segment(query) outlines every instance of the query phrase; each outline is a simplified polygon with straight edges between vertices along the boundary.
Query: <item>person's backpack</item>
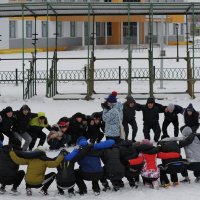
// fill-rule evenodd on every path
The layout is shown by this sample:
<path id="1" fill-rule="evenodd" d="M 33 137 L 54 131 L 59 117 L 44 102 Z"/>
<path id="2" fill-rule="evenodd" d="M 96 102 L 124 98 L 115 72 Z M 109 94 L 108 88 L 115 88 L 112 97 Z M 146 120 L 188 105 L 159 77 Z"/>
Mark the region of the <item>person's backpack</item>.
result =
<path id="1" fill-rule="evenodd" d="M 58 172 L 56 176 L 56 180 L 58 187 L 64 188 L 68 188 L 74 186 L 75 182 L 75 176 L 74 167 L 74 163 L 72 163 L 69 161 L 62 161 L 57 169 L 58 169 Z"/>

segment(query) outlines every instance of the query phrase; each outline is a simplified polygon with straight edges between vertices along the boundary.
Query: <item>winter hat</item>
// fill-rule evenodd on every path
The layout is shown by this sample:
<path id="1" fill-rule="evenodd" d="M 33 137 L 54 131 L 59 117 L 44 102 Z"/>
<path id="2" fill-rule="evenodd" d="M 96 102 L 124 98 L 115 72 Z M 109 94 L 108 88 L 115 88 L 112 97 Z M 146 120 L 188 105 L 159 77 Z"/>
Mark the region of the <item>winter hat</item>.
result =
<path id="1" fill-rule="evenodd" d="M 9 140 L 9 145 L 14 148 L 21 148 L 21 141 L 18 139 L 14 137 Z"/>
<path id="2" fill-rule="evenodd" d="M 25 104 L 25 105 L 22 106 L 20 110 L 26 110 L 30 111 L 30 110 L 29 106 Z"/>
<path id="3" fill-rule="evenodd" d="M 74 114 L 73 117 L 74 119 L 79 118 L 83 118 L 83 114 L 79 112 L 78 112 Z"/>
<path id="4" fill-rule="evenodd" d="M 0 148 L 4 147 L 3 146 L 3 142 L 1 140 L 0 142 Z"/>
<path id="5" fill-rule="evenodd" d="M 76 141 L 77 145 L 78 145 L 82 147 L 84 147 L 88 145 L 86 137 L 82 136 L 81 136 L 77 139 L 77 143 Z"/>
<path id="6" fill-rule="evenodd" d="M 54 124 L 51 128 L 51 131 L 60 131 L 59 125 L 58 124 Z"/>
<path id="7" fill-rule="evenodd" d="M 192 133 L 192 129 L 190 127 L 186 126 L 182 131 L 182 135 L 186 137 Z"/>
<path id="8" fill-rule="evenodd" d="M 58 126 L 62 127 L 63 126 L 67 126 L 68 122 L 69 122 L 69 118 L 65 117 L 61 117 L 63 118 L 60 118 L 57 124 L 58 124 Z"/>
<path id="9" fill-rule="evenodd" d="M 153 144 L 150 140 L 146 139 L 143 139 L 141 142 L 141 144 L 145 144 L 151 146 L 153 146 Z"/>
<path id="10" fill-rule="evenodd" d="M 167 108 L 169 109 L 167 110 L 171 110 L 169 111 L 173 112 L 175 108 L 175 105 L 171 103 L 170 103 Z"/>
<path id="11" fill-rule="evenodd" d="M 190 111 L 193 112 L 194 110 L 192 103 L 190 103 L 186 109 L 186 111 Z"/>
<path id="12" fill-rule="evenodd" d="M 131 96 L 127 96 L 126 99 L 128 103 L 135 103 L 135 99 Z"/>
<path id="13" fill-rule="evenodd" d="M 45 118 L 45 113 L 43 112 L 39 112 L 38 115 L 39 118 Z"/>
<path id="14" fill-rule="evenodd" d="M 9 106 L 5 108 L 5 113 L 13 112 L 12 108 Z"/>
<path id="15" fill-rule="evenodd" d="M 117 93 L 118 92 L 114 91 L 106 98 L 106 101 L 112 103 L 116 103 L 117 101 L 116 95 L 117 97 Z"/>
<path id="16" fill-rule="evenodd" d="M 153 97 L 149 97 L 147 100 L 147 104 L 150 103 L 155 103 L 155 99 Z"/>
<path id="17" fill-rule="evenodd" d="M 95 112 L 92 116 L 94 117 L 92 118 L 100 118 L 101 120 L 102 116 L 102 113 L 99 112 Z"/>

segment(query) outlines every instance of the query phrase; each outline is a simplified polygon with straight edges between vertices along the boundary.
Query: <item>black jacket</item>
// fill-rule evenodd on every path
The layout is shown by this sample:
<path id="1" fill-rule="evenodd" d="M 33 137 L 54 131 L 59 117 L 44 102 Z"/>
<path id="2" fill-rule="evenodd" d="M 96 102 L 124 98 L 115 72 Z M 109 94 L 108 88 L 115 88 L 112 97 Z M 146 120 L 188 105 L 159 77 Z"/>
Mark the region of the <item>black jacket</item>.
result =
<path id="1" fill-rule="evenodd" d="M 22 110 L 18 110 L 20 111 L 16 111 L 15 110 L 14 115 L 16 119 L 13 129 L 15 131 L 19 133 L 20 134 L 22 134 L 28 131 L 29 127 L 29 123 L 32 118 L 37 117 L 37 114 L 31 113 L 29 113 L 26 115 L 23 114 Z"/>
<path id="2" fill-rule="evenodd" d="M 198 128 L 199 124 L 199 118 L 198 120 L 199 116 L 199 113 L 198 112 L 194 110 L 191 116 L 188 115 L 186 110 L 184 113 L 184 119 L 185 125 L 186 125 L 190 127 L 197 126 Z"/>
<path id="3" fill-rule="evenodd" d="M 19 165 L 15 164 L 12 160 L 9 154 L 10 149 L 11 148 L 7 145 L 0 148 L 0 177 L 4 177 L 13 178 L 11 177 L 15 178 L 17 176 L 18 168 L 19 170 Z"/>
<path id="4" fill-rule="evenodd" d="M 181 106 L 175 105 L 174 109 L 172 113 L 168 112 L 166 113 L 165 111 L 164 114 L 165 118 L 164 119 L 171 122 L 177 119 L 178 119 L 178 115 L 179 113 L 183 113 L 183 108 Z"/>
<path id="5" fill-rule="evenodd" d="M 136 108 L 136 106 L 132 107 L 131 108 L 127 102 L 126 101 L 123 105 L 123 121 L 130 122 L 134 120 L 135 120 Z"/>
<path id="6" fill-rule="evenodd" d="M 144 124 L 151 126 L 158 123 L 159 119 L 159 113 L 163 113 L 165 109 L 165 106 L 163 106 L 160 104 L 155 103 L 152 109 L 150 109 L 147 107 L 147 103 L 146 105 L 143 105 L 137 104 L 136 110 L 138 111 L 142 111 L 143 113 L 143 118 Z"/>
<path id="7" fill-rule="evenodd" d="M 6 112 L 5 114 L 5 110 L 2 110 L 0 113 L 1 118 L 0 125 L 0 132 L 4 133 L 12 131 L 12 129 L 16 119 L 15 118 L 14 116 L 10 117 L 7 117 Z"/>

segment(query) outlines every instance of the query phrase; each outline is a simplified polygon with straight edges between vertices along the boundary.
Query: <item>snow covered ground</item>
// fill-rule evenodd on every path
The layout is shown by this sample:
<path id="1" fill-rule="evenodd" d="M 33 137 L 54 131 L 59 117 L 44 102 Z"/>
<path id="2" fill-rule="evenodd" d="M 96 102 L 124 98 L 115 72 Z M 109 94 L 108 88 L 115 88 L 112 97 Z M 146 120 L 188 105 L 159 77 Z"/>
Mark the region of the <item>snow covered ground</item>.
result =
<path id="1" fill-rule="evenodd" d="M 99 98 L 91 101 L 77 100 L 66 100 L 62 101 L 49 99 L 45 97 L 45 89 L 44 85 L 39 85 L 38 91 L 38 95 L 29 100 L 23 101 L 22 98 L 22 88 L 12 85 L 0 85 L 0 110 L 9 105 L 15 110 L 19 109 L 24 104 L 28 104 L 33 112 L 37 112 L 41 111 L 45 112 L 50 124 L 56 123 L 60 117 L 65 116 L 71 117 L 75 112 L 81 112 L 85 114 L 90 114 L 96 111 L 101 111 L 101 107 L 100 105 L 104 100 L 105 95 L 100 96 Z M 153 190 L 145 187 L 141 184 L 138 189 L 134 189 L 130 188 L 125 178 L 124 181 L 126 187 L 117 192 L 110 191 L 106 192 L 101 192 L 100 196 L 94 196 L 91 187 L 91 183 L 87 181 L 88 190 L 88 194 L 84 196 L 80 196 L 77 194 L 73 199 L 91 200 L 95 199 L 104 200 L 118 200 L 125 199 L 130 200 L 134 199 L 145 200 L 151 200 L 166 199 L 175 200 L 179 199 L 186 200 L 190 199 L 193 200 L 199 198 L 200 192 L 200 184 L 194 183 L 194 178 L 192 174 L 190 174 L 191 180 L 191 184 L 180 184 L 177 188 L 171 187 L 168 189 Z M 6 199 L 7 200 L 20 200 L 23 198 L 33 200 L 40 198 L 50 200 L 61 200 L 69 197 L 67 195 L 63 196 L 58 196 L 55 181 L 49 189 L 50 196 L 42 198 L 37 189 L 33 189 L 33 197 L 27 197 L 25 191 L 25 185 L 24 180 L 18 190 L 22 193 L 18 196 L 14 197 L 9 194 L 10 186 L 6 187 L 8 192 L 4 195 L 0 196 L 0 200 Z M 197 94 L 196 99 L 192 100 L 187 94 L 182 95 L 168 95 L 168 98 L 163 100 L 157 100 L 157 102 L 167 106 L 170 103 L 178 104 L 185 107 L 190 103 L 192 103 L 196 110 L 200 110 L 200 95 Z M 127 84 L 123 83 L 119 85 L 117 82 L 109 82 L 108 84 L 104 83 L 98 83 L 94 86 L 100 91 L 105 91 L 108 93 L 115 90 L 121 93 L 127 92 Z M 84 92 L 86 87 L 85 83 L 68 83 L 60 85 L 60 91 L 64 91 L 66 87 L 68 88 L 67 92 Z M 98 55 L 107 56 L 113 55 L 113 57 L 122 57 L 128 53 L 121 49 L 117 49 L 115 50 L 97 50 Z M 142 112 L 137 112 L 136 117 L 138 125 L 138 131 L 136 139 L 138 140 L 143 139 L 143 134 L 142 130 L 143 126 L 142 116 Z M 21 67 L 20 63 L 15 61 L 16 62 L 0 62 L 0 67 L 1 71 L 6 70 L 13 70 L 17 66 Z M 173 89 L 186 89 L 186 84 L 182 82 L 168 83 L 164 81 L 164 86 Z M 132 87 L 139 92 L 148 91 L 148 85 L 143 82 L 138 81 Z M 178 63 L 170 59 L 166 64 L 169 67 L 173 65 L 175 67 L 181 67 L 185 60 Z M 68 56 L 86 54 L 86 51 L 66 52 Z M 168 48 L 167 54 L 175 55 L 176 49 L 173 47 Z M 73 66 L 79 68 L 85 65 L 82 61 L 77 61 Z M 59 152 L 48 152 L 47 154 L 51 157 L 55 156 Z M 112 61 L 112 66 L 118 66 L 122 64 L 117 61 Z M 173 136 L 173 128 L 170 124 L 169 129 L 170 136 Z M 183 126 L 183 117 L 179 115 L 180 126 Z M 124 102 L 126 97 L 121 95 L 118 100 Z M 163 114 L 160 114 L 160 124 L 162 124 L 163 118 Z M 146 100 L 137 100 L 141 104 L 146 103 Z M 10 57 L 14 55 L 1 55 L 0 57 Z M 155 88 L 159 91 L 159 81 Z M 146 52 L 144 52 L 139 54 L 143 57 Z M 158 57 L 158 50 L 155 50 L 155 53 Z M 141 63 L 141 67 L 144 67 L 145 63 Z M 17 54 L 13 56 L 19 57 L 21 55 Z M 19 168 L 27 169 L 24 166 Z M 71 65 L 67 62 L 67 67 Z M 45 66 L 40 65 L 41 69 Z M 184 55 L 185 48 L 182 52 Z M 40 56 L 46 55 L 42 53 Z M 64 54 L 62 51 L 60 55 Z M 47 171 L 53 171 L 48 169 Z M 166 91 L 162 89 L 163 92 Z M 47 144 L 45 144 L 46 148 Z M 72 62 L 76 61 L 69 61 Z M 63 65 L 64 68 L 64 61 Z"/>

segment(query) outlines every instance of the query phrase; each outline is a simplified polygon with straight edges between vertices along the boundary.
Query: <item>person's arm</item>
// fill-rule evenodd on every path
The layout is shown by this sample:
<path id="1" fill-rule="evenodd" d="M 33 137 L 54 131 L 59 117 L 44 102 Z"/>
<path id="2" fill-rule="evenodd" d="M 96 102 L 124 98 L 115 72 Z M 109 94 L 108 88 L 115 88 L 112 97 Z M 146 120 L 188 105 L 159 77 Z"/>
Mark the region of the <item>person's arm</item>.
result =
<path id="1" fill-rule="evenodd" d="M 28 159 L 22 158 L 18 156 L 17 155 L 12 149 L 9 153 L 10 157 L 11 157 L 12 161 L 19 165 L 28 165 Z"/>
<path id="2" fill-rule="evenodd" d="M 45 161 L 47 167 L 50 168 L 56 168 L 64 158 L 64 156 L 65 155 L 61 154 L 55 159 L 57 160 L 49 161 Z"/>
<path id="3" fill-rule="evenodd" d="M 180 105 L 175 105 L 177 115 L 178 114 L 180 114 L 178 113 L 183 114 L 184 110 L 183 107 L 179 106 Z"/>
<path id="4" fill-rule="evenodd" d="M 157 106 L 159 111 L 159 113 L 161 113 L 165 112 L 165 108 L 167 107 L 160 104 L 156 103 L 155 102 L 155 106 Z"/>
<path id="5" fill-rule="evenodd" d="M 184 139 L 179 141 L 179 148 L 181 148 L 187 146 L 193 142 L 195 136 L 196 135 L 192 133 Z"/>
<path id="6" fill-rule="evenodd" d="M 99 143 L 95 143 L 93 149 L 96 150 L 104 149 L 112 147 L 115 143 L 115 141 L 111 139 L 108 140 L 104 141 L 103 141 Z"/>

